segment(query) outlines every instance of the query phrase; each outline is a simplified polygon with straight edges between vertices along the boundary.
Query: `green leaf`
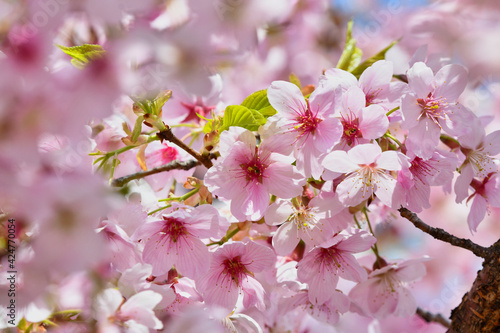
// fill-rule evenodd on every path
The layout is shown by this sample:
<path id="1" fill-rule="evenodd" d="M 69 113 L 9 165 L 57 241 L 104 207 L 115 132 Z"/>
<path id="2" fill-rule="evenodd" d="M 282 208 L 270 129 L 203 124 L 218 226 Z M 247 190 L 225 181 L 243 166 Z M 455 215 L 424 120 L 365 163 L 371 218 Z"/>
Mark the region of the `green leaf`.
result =
<path id="1" fill-rule="evenodd" d="M 345 70 L 351 70 L 357 67 L 361 63 L 362 52 L 360 48 L 356 47 L 356 40 L 352 38 L 352 30 L 353 22 L 354 21 L 350 20 L 347 27 L 346 38 L 346 42 L 341 56 L 337 64 L 337 68 Z"/>
<path id="2" fill-rule="evenodd" d="M 241 104 L 241 106 L 257 111 L 263 115 L 266 119 L 271 116 L 277 113 L 277 112 L 271 105 L 268 99 L 267 94 L 267 90 L 260 90 L 253 93 L 246 98 Z"/>
<path id="3" fill-rule="evenodd" d="M 84 44 L 79 46 L 67 47 L 57 44 L 55 45 L 68 55 L 72 57 L 71 63 L 76 67 L 80 69 L 84 67 L 92 60 L 100 58 L 104 55 L 106 51 L 102 47 L 101 45 L 93 44 Z"/>
<path id="4" fill-rule="evenodd" d="M 245 99 L 240 105 L 250 109 L 259 110 L 266 107 L 270 105 L 269 101 L 267 97 L 267 90 L 260 90 L 253 93 L 246 98 Z"/>
<path id="5" fill-rule="evenodd" d="M 352 70 L 350 72 L 358 78 L 359 78 L 364 71 L 365 70 L 372 65 L 377 61 L 385 59 L 385 55 L 387 51 L 391 48 L 397 43 L 400 41 L 396 40 L 391 43 L 385 48 L 379 52 L 375 55 L 367 59 Z"/>
<path id="6" fill-rule="evenodd" d="M 142 125 L 143 119 L 144 121 L 144 116 L 139 116 L 136 121 L 134 128 L 132 132 L 131 139 L 132 142 L 136 142 L 138 138 L 141 133 Z"/>
<path id="7" fill-rule="evenodd" d="M 220 128 L 220 132 L 229 129 L 230 126 L 236 126 L 245 128 L 251 131 L 256 131 L 262 125 L 266 123 L 266 119 L 259 111 L 242 106 L 238 105 L 232 105 L 227 107 L 224 113 L 222 120 L 222 125 Z"/>

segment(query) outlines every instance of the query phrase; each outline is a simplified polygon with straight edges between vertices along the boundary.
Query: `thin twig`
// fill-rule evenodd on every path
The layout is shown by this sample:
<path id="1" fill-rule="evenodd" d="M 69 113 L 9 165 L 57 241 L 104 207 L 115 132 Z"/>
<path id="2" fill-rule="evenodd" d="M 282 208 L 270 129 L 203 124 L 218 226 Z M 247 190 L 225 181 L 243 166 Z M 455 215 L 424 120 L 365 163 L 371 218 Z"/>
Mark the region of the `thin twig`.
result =
<path id="1" fill-rule="evenodd" d="M 428 323 L 433 322 L 439 323 L 448 329 L 451 325 L 451 323 L 445 318 L 440 314 L 434 314 L 426 311 L 418 307 L 416 313 L 424 320 Z"/>
<path id="2" fill-rule="evenodd" d="M 213 167 L 213 165 L 209 156 L 202 155 L 194 150 L 183 142 L 173 134 L 172 130 L 169 126 L 167 129 L 157 133 L 157 136 L 162 140 L 166 140 L 175 144 L 188 153 L 192 156 L 207 168 Z"/>
<path id="3" fill-rule="evenodd" d="M 487 258 L 489 254 L 489 250 L 488 249 L 477 244 L 468 239 L 459 238 L 451 234 L 440 228 L 435 228 L 428 225 L 421 220 L 416 214 L 405 208 L 400 208 L 399 211 L 402 217 L 406 218 L 416 226 L 419 229 L 429 234 L 436 239 L 449 243 L 455 246 L 463 248 L 469 250 L 474 253 L 477 257 Z"/>
<path id="4" fill-rule="evenodd" d="M 159 173 L 176 169 L 179 170 L 189 170 L 201 164 L 201 162 L 196 160 L 190 160 L 183 162 L 175 160 L 167 164 L 145 171 L 139 172 L 132 174 L 111 180 L 111 186 L 120 187 L 124 185 L 132 180 L 143 178 L 147 176 Z"/>

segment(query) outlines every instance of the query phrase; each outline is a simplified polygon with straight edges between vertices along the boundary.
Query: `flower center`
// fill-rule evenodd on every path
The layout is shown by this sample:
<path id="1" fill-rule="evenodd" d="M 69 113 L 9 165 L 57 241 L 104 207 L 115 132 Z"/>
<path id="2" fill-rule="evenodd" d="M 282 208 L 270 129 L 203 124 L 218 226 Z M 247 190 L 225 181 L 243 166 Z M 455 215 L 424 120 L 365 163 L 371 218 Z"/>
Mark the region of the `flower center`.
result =
<path id="1" fill-rule="evenodd" d="M 185 227 L 183 222 L 175 218 L 170 217 L 166 217 L 165 220 L 164 228 L 163 228 L 162 232 L 169 236 L 171 238 L 172 242 L 176 243 L 179 238 L 189 233 Z"/>
<path id="2" fill-rule="evenodd" d="M 300 113 L 295 119 L 295 123 L 292 123 L 292 127 L 291 131 L 295 131 L 299 133 L 297 137 L 297 140 L 303 137 L 307 138 L 310 134 L 314 134 L 315 129 L 322 120 L 321 118 L 317 117 L 311 112 L 308 99 L 306 101 L 307 105 L 307 109 L 304 113 Z"/>
<path id="3" fill-rule="evenodd" d="M 262 183 L 265 176 L 265 171 L 268 166 L 261 159 L 259 155 L 258 148 L 256 148 L 256 151 L 252 159 L 247 163 L 241 163 L 240 165 L 243 175 L 248 183 L 252 182 L 255 183 Z"/>
<path id="4" fill-rule="evenodd" d="M 350 117 L 348 116 L 344 117 L 342 114 L 342 118 L 341 122 L 344 130 L 342 139 L 350 146 L 358 141 L 358 139 L 362 137 L 362 133 L 359 129 L 359 119 L 354 117 L 355 116 Z"/>
<path id="5" fill-rule="evenodd" d="M 445 119 L 446 113 L 446 108 L 448 105 L 445 98 L 434 98 L 430 92 L 427 97 L 423 99 L 421 98 L 417 99 L 417 103 L 422 109 L 421 113 L 418 120 L 423 117 L 427 117 L 439 126 L 439 119 Z"/>
<path id="6" fill-rule="evenodd" d="M 167 146 L 169 145 L 164 144 L 164 148 L 161 149 L 161 153 L 162 161 L 164 164 L 171 162 L 178 159 L 179 154 L 177 150 L 173 147 Z"/>
<path id="7" fill-rule="evenodd" d="M 250 273 L 246 268 L 246 266 L 242 263 L 241 258 L 240 256 L 237 256 L 230 259 L 229 258 L 224 260 L 222 264 L 223 268 L 223 274 L 230 276 L 233 281 L 239 286 L 240 282 L 244 275 L 246 275 Z"/>

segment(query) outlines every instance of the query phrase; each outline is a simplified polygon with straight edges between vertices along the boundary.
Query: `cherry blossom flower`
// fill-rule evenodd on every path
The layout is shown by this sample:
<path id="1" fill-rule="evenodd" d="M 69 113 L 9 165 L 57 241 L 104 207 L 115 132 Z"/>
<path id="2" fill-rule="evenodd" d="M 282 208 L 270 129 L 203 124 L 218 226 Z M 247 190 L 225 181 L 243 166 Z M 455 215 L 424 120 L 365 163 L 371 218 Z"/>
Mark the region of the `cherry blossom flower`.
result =
<path id="1" fill-rule="evenodd" d="M 384 60 L 379 60 L 365 70 L 361 75 L 358 81 L 354 75 L 349 72 L 336 68 L 328 69 L 320 79 L 326 81 L 335 86 L 339 86 L 345 91 L 352 87 L 359 87 L 365 95 L 365 106 L 376 104 L 383 108 L 385 113 L 398 106 L 401 96 L 407 88 L 406 84 L 402 82 L 392 82 L 393 71 L 393 66 L 392 62 Z"/>
<path id="2" fill-rule="evenodd" d="M 418 280 L 425 275 L 426 271 L 423 261 L 428 261 L 429 257 L 404 261 L 403 262 L 390 264 L 384 267 L 377 269 L 370 273 L 367 280 L 358 284 L 349 292 L 349 296 L 353 303 L 350 309 L 363 315 L 379 319 L 383 319 L 392 314 L 399 316 L 410 316 L 415 313 L 417 306 L 416 302 L 407 285 L 410 282 Z"/>
<path id="3" fill-rule="evenodd" d="M 214 194 L 231 200 L 231 213 L 240 221 L 250 220 L 255 221 L 261 219 L 269 205 L 270 194 L 283 198 L 290 198 L 300 195 L 302 191 L 302 185 L 306 182 L 292 166 L 293 158 L 278 153 L 282 144 L 276 135 L 265 140 L 257 148 L 255 136 L 248 130 L 237 127 L 231 127 L 228 131 L 222 132 L 220 140 L 220 150 L 221 156 L 207 172 L 205 176 L 205 186 Z"/>
<path id="4" fill-rule="evenodd" d="M 147 333 L 151 329 L 162 329 L 164 324 L 156 317 L 153 311 L 154 307 L 160 302 L 162 298 L 160 294 L 149 290 L 143 291 L 134 295 L 124 302 L 122 296 L 118 290 L 110 288 L 103 291 L 97 298 L 94 306 L 95 316 L 97 318 L 99 327 L 102 332 L 142 332 Z"/>
<path id="5" fill-rule="evenodd" d="M 327 240 L 336 232 L 338 232 L 347 226 L 344 220 L 335 215 L 345 207 L 338 200 L 337 196 L 316 196 L 305 207 L 302 203 L 297 207 L 288 201 L 283 200 L 279 200 L 271 205 L 265 215 L 266 223 L 270 225 L 280 225 L 274 236 L 272 241 L 273 247 L 278 254 L 283 255 L 289 255 L 297 245 L 301 239 L 307 244 L 312 246 L 317 245 Z"/>
<path id="6" fill-rule="evenodd" d="M 443 185 L 449 193 L 451 190 L 451 184 L 458 161 L 455 154 L 436 150 L 430 159 L 424 160 L 416 155 L 410 163 L 412 165 L 407 169 L 402 169 L 398 174 L 398 183 L 401 187 L 403 192 L 400 197 L 402 201 L 401 204 L 416 213 L 420 212 L 424 209 L 430 208 L 429 198 L 431 190 L 430 186 L 436 186 Z"/>
<path id="7" fill-rule="evenodd" d="M 261 284 L 254 276 L 254 272 L 260 272 L 271 267 L 275 261 L 275 256 L 272 251 L 268 248 L 251 241 L 246 243 L 238 242 L 225 243 L 212 254 L 212 263 L 208 272 L 196 281 L 198 288 L 202 293 L 206 303 L 222 307 L 230 311 L 235 307 L 239 295 L 243 295 L 243 306 L 247 308 L 254 305 L 261 311 L 265 309 L 264 300 L 264 290 Z"/>
<path id="8" fill-rule="evenodd" d="M 267 91 L 269 102 L 279 112 L 268 120 L 280 119 L 279 125 L 284 133 L 289 133 L 288 137 L 295 141 L 297 148 L 293 153 L 297 161 L 297 168 L 304 173 L 306 177 L 312 176 L 318 180 L 323 170 L 320 161 L 322 156 L 329 151 L 339 141 L 342 134 L 342 127 L 339 120 L 334 117 L 334 109 L 335 95 L 330 87 L 326 85 L 320 85 L 306 100 L 297 86 L 289 82 L 281 81 L 274 81 Z"/>
<path id="9" fill-rule="evenodd" d="M 439 142 L 439 137 L 442 129 L 449 134 L 458 136 L 466 134 L 473 114 L 463 106 L 458 103 L 457 99 L 464 90 L 467 82 L 467 73 L 465 68 L 459 65 L 447 65 L 442 68 L 434 75 L 431 69 L 421 62 L 417 62 L 407 71 L 408 83 L 411 91 L 403 96 L 401 101 L 402 123 L 403 128 L 409 130 L 408 136 L 405 144 L 414 154 L 424 159 L 429 159 Z"/>
<path id="10" fill-rule="evenodd" d="M 380 106 L 375 104 L 371 104 L 365 107 L 365 95 L 360 88 L 355 86 L 350 88 L 343 94 L 342 101 L 343 108 L 340 111 L 341 122 L 343 126 L 343 133 L 341 142 L 344 146 L 353 146 L 359 143 L 367 143 L 372 139 L 376 139 L 382 136 L 387 130 L 390 122 L 385 114 L 387 112 Z"/>
<path id="11" fill-rule="evenodd" d="M 473 129 L 470 133 L 459 138 L 459 142 L 461 146 L 461 151 L 465 154 L 465 159 L 463 163 L 460 167 L 460 173 L 455 184 L 455 191 L 457 196 L 456 201 L 458 203 L 463 201 L 468 195 L 468 188 L 474 177 L 483 178 L 498 170 L 498 165 L 493 156 L 500 154 L 500 131 L 495 131 L 485 136 L 484 130 L 478 118 L 472 124 Z"/>
<path id="12" fill-rule="evenodd" d="M 349 237 L 339 234 L 307 253 L 297 266 L 299 280 L 309 284 L 309 298 L 312 304 L 322 304 L 328 300 L 334 293 L 340 276 L 342 278 L 356 282 L 361 282 L 367 279 L 367 275 L 366 271 L 358 262 L 352 254 L 368 250 L 376 242 L 376 238 L 365 232 L 361 231 L 355 233 Z"/>
<path id="13" fill-rule="evenodd" d="M 227 221 L 219 215 L 218 211 L 211 205 L 202 205 L 190 211 L 181 208 L 167 215 L 163 215 L 163 220 L 147 223 L 138 229 L 132 238 L 136 240 L 142 240 L 145 244 L 143 254 L 143 260 L 153 266 L 152 274 L 156 276 L 167 273 L 174 265 L 182 275 L 195 278 L 208 270 L 210 263 L 210 257 L 208 249 L 200 238 L 215 236 L 220 234 L 222 229 L 228 229 Z"/>
<path id="14" fill-rule="evenodd" d="M 348 311 L 350 303 L 349 298 L 341 292 L 335 289 L 332 294 L 328 297 L 326 301 L 321 303 L 314 303 L 310 301 L 310 296 L 307 291 L 303 291 L 299 292 L 291 298 L 283 298 L 280 305 L 280 312 L 287 313 L 298 307 L 303 309 L 304 311 L 317 320 L 332 325 L 336 324 L 340 318 L 340 314 Z"/>
<path id="15" fill-rule="evenodd" d="M 473 200 L 467 220 L 471 232 L 476 232 L 479 224 L 484 218 L 487 211 L 489 211 L 489 207 L 500 207 L 500 177 L 498 172 L 489 174 L 482 182 L 475 179 L 472 181 L 471 185 L 475 190 L 473 194 L 469 197 L 467 201 L 473 199 Z"/>
<path id="16" fill-rule="evenodd" d="M 349 206 L 354 206 L 371 197 L 375 194 L 387 206 L 392 207 L 394 190 L 396 185 L 396 178 L 387 171 L 398 171 L 405 167 L 409 167 L 406 156 L 396 151 L 388 151 L 382 152 L 381 148 L 376 144 L 362 144 L 352 148 L 348 152 L 342 151 L 334 151 L 328 154 L 323 161 L 325 168 L 334 172 L 346 174 L 346 178 L 338 185 L 337 190 L 341 202 Z"/>

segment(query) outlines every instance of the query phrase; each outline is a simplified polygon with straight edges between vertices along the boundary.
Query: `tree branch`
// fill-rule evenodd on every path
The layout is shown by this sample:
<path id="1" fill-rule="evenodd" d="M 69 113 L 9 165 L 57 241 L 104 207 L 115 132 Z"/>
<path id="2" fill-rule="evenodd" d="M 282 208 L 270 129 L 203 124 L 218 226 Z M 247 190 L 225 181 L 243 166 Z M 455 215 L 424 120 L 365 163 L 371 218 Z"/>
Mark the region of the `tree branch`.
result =
<path id="1" fill-rule="evenodd" d="M 183 142 L 173 134 L 172 130 L 169 126 L 166 130 L 161 131 L 157 133 L 157 137 L 161 140 L 166 140 L 175 144 L 184 150 L 192 156 L 207 168 L 213 167 L 210 156 L 202 155 L 194 150 Z"/>
<path id="2" fill-rule="evenodd" d="M 143 178 L 147 176 L 159 173 L 176 169 L 189 170 L 201 164 L 201 162 L 196 160 L 190 160 L 185 162 L 177 161 L 173 161 L 167 164 L 145 171 L 139 172 L 132 174 L 111 180 L 111 186 L 120 187 L 133 180 Z"/>
<path id="3" fill-rule="evenodd" d="M 475 243 L 468 239 L 459 238 L 449 233 L 442 229 L 432 227 L 423 222 L 416 214 L 407 209 L 403 207 L 399 209 L 401 216 L 407 219 L 415 225 L 419 229 L 429 234 L 436 239 L 449 243 L 455 246 L 463 248 L 469 250 L 479 257 L 485 258 L 489 255 L 489 250 Z"/>
<path id="4" fill-rule="evenodd" d="M 419 316 L 428 323 L 433 322 L 439 323 L 445 327 L 448 328 L 450 327 L 451 323 L 445 318 L 440 314 L 433 314 L 424 310 L 418 307 L 416 312 L 418 316 Z"/>

